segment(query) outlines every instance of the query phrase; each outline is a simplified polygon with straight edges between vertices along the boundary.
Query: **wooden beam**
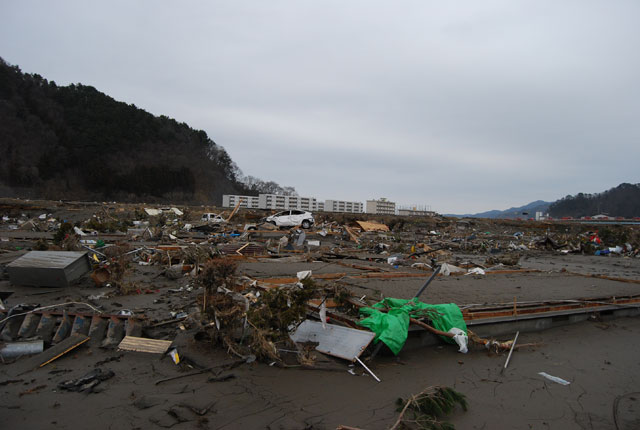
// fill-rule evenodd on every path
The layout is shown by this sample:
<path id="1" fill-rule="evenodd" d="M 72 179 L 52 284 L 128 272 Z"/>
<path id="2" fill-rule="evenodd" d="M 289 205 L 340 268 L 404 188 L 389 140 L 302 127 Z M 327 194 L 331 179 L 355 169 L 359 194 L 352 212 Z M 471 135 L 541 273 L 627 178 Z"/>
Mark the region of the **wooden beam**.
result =
<path id="1" fill-rule="evenodd" d="M 226 222 L 229 222 L 234 215 L 235 215 L 239 208 L 242 201 L 242 199 L 240 199 L 229 216 L 226 220 Z"/>

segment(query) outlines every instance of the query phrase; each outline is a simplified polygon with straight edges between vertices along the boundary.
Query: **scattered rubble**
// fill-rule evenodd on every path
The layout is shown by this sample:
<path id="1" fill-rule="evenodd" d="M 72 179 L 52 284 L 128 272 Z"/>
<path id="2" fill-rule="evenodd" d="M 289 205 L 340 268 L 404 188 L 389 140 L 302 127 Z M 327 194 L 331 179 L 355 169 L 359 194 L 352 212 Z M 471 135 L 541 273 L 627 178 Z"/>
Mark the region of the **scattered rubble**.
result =
<path id="1" fill-rule="evenodd" d="M 437 345 L 462 352 L 483 350 L 509 355 L 518 349 L 540 347 L 540 342 L 498 341 L 507 331 L 493 333 L 487 326 L 504 322 L 519 323 L 523 314 L 528 318 L 553 312 L 577 314 L 616 309 L 637 309 L 640 298 L 632 294 L 607 297 L 524 300 L 509 297 L 498 304 L 485 301 L 434 303 L 428 293 L 417 299 L 435 278 L 477 286 L 501 276 L 519 277 L 549 273 L 526 265 L 529 258 L 567 258 L 573 254 L 605 259 L 609 265 L 640 258 L 640 234 L 637 227 L 618 228 L 576 224 L 526 223 L 510 221 L 393 218 L 363 219 L 359 216 L 316 214 L 312 226 L 285 228 L 259 222 L 265 217 L 236 207 L 227 218 L 208 209 L 106 204 L 94 212 L 80 203 L 33 209 L 5 205 L 0 228 L 1 294 L 5 289 L 14 295 L 0 296 L 0 355 L 5 363 L 31 372 L 56 360 L 73 368 L 69 355 L 121 351 L 124 355 L 146 353 L 157 362 L 168 362 L 182 375 L 163 374 L 156 384 L 202 375 L 202 381 L 228 383 L 239 376 L 219 373 L 237 366 L 265 365 L 286 368 L 336 370 L 354 374 L 356 369 L 380 382 L 375 359 L 382 346 L 397 356 L 419 332 L 421 348 Z M 115 373 L 98 367 L 80 378 L 56 382 L 60 390 L 88 392 Z M 194 409 L 175 406 L 150 421 L 170 425 L 193 420 L 193 414 L 205 416 L 213 405 Z M 637 284 L 638 278 L 557 268 L 554 274 Z M 421 282 L 422 288 L 409 292 L 386 286 L 400 280 Z M 228 360 L 199 364 L 196 356 L 223 353 Z M 141 410 L 157 405 L 142 398 L 135 402 Z"/>

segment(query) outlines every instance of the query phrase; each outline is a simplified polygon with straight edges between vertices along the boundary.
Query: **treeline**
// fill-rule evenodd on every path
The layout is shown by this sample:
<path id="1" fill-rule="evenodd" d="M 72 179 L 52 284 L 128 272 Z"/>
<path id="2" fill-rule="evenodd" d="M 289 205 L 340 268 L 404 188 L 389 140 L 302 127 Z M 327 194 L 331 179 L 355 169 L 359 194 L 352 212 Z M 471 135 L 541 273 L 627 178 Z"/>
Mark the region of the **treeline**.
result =
<path id="1" fill-rule="evenodd" d="M 590 216 L 600 214 L 606 214 L 610 216 L 618 216 L 629 218 L 640 216 L 640 184 L 634 184 L 624 183 L 616 187 L 601 193 L 593 194 L 588 194 L 580 193 L 574 196 L 569 195 L 555 202 L 550 205 L 549 212 L 552 217 L 577 217 Z"/>
<path id="2" fill-rule="evenodd" d="M 294 187 L 288 186 L 281 186 L 275 182 L 271 181 L 265 181 L 252 176 L 241 177 L 241 181 L 247 191 L 247 195 L 257 195 L 261 193 L 283 195 L 297 196 L 298 195 Z"/>
<path id="3" fill-rule="evenodd" d="M 0 195 L 31 198 L 136 201 L 167 201 L 189 203 L 220 203 L 222 194 L 265 192 L 259 187 L 271 183 L 258 180 L 245 186 L 246 179 L 223 147 L 211 140 L 203 130 L 196 130 L 165 116 L 155 116 L 133 105 L 119 102 L 90 86 L 78 84 L 59 86 L 37 74 L 25 74 L 16 66 L 10 65 L 0 58 Z"/>

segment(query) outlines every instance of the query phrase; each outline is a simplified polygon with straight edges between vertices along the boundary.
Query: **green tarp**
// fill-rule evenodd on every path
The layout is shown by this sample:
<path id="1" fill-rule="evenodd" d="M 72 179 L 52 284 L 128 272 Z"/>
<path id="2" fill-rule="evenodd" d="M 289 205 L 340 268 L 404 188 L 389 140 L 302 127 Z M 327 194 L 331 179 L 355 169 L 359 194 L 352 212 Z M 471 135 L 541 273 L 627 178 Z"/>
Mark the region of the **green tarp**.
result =
<path id="1" fill-rule="evenodd" d="M 397 355 L 405 344 L 407 338 L 410 318 L 419 318 L 426 317 L 431 320 L 432 326 L 441 331 L 447 332 L 452 328 L 458 328 L 467 333 L 467 328 L 460 309 L 456 304 L 440 304 L 434 305 L 423 303 L 416 298 L 410 300 L 387 298 L 371 307 L 360 308 L 360 314 L 367 317 L 357 323 L 368 328 L 376 334 L 374 342 L 382 341 Z M 451 343 L 455 343 L 452 339 L 444 336 L 442 338 Z M 388 310 L 386 313 L 380 310 Z"/>

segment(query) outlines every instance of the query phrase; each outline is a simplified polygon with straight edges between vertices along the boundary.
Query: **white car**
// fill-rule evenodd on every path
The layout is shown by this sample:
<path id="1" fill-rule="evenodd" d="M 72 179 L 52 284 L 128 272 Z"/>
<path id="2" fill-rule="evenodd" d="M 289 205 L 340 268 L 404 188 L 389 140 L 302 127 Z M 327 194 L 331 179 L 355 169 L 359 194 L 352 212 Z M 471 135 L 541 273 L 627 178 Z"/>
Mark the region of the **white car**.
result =
<path id="1" fill-rule="evenodd" d="M 201 221 L 204 222 L 216 224 L 221 224 L 226 223 L 226 220 L 219 215 L 214 213 L 204 213 L 202 216 Z"/>
<path id="2" fill-rule="evenodd" d="M 312 213 L 306 211 L 296 210 L 285 210 L 270 216 L 266 218 L 266 222 L 269 222 L 277 226 L 290 227 L 301 225 L 300 226 L 306 229 L 310 228 L 314 221 Z"/>

